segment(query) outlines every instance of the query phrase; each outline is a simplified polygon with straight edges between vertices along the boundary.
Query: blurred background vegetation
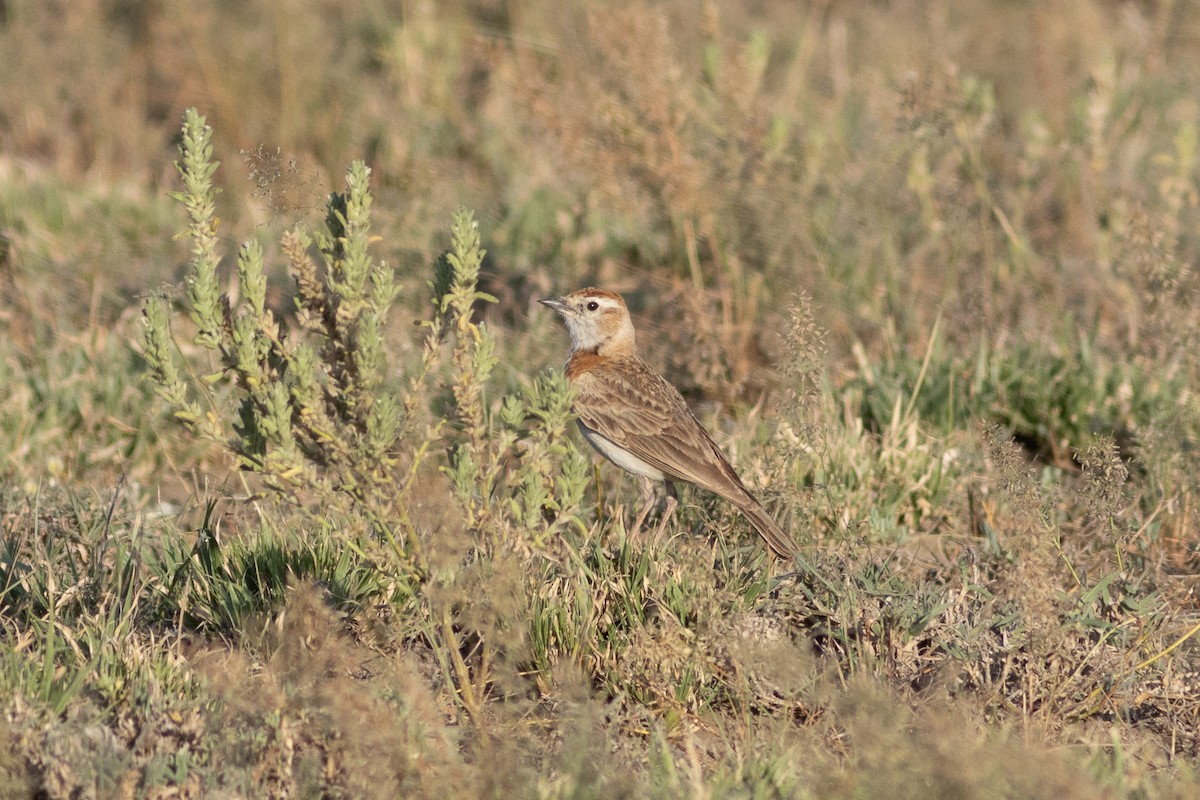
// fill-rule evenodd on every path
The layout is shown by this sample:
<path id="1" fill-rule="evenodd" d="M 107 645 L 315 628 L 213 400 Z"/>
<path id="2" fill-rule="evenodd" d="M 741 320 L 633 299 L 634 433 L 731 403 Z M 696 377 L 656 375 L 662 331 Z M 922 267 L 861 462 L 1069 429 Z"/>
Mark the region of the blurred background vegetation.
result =
<path id="1" fill-rule="evenodd" d="M 1196 648 L 1200 407 L 1197 402 L 1200 108 L 1200 8 L 1188 0 L 576 3 L 522 2 L 34 2 L 0 3 L 0 392 L 0 679 L 6 699 L 0 740 L 0 796 L 446 796 L 610 797 L 1194 797 L 1200 664 Z M 318 231 L 352 160 L 370 167 L 372 253 L 394 270 L 397 296 L 382 337 L 419 429 L 406 441 L 428 466 L 404 490 L 406 519 L 429 552 L 429 574 L 416 586 L 371 548 L 365 522 L 314 500 L 301 514 L 240 468 L 227 443 L 190 435 L 143 377 L 142 302 L 153 295 L 183 306 L 190 249 L 175 163 L 184 109 L 198 107 L 213 128 L 220 280 L 237 302 L 236 245 L 252 238 L 265 246 L 266 303 L 287 326 L 299 309 L 279 238 L 294 225 Z M 805 547 L 800 559 L 768 579 L 752 533 L 717 501 L 693 492 L 669 542 L 626 540 L 622 520 L 635 487 L 606 466 L 588 471 L 586 497 L 556 510 L 554 470 L 583 480 L 548 371 L 563 362 L 568 338 L 535 299 L 589 285 L 622 291 L 633 309 L 644 355 L 681 389 L 747 478 Z M 466 416 L 459 377 L 419 382 L 440 259 L 461 206 L 473 208 L 486 251 L 477 288 L 495 299 L 457 318 L 495 339 L 495 367 L 470 379 L 480 408 Z M 495 515 L 478 516 L 479 475 L 463 477 L 462 443 L 493 459 Z M 181 314 L 172 323 L 188 376 L 214 370 Z"/>

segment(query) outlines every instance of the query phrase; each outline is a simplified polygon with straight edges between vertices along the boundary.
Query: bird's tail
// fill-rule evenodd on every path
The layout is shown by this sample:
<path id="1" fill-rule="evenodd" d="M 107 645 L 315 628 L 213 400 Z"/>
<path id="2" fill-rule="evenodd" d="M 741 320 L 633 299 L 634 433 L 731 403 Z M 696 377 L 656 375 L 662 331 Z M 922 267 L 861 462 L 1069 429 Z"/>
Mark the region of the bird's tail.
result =
<path id="1" fill-rule="evenodd" d="M 775 554 L 786 559 L 791 559 L 798 551 L 798 547 L 790 535 L 780 527 L 760 503 L 750 495 L 747 502 L 739 504 L 740 509 Z"/>

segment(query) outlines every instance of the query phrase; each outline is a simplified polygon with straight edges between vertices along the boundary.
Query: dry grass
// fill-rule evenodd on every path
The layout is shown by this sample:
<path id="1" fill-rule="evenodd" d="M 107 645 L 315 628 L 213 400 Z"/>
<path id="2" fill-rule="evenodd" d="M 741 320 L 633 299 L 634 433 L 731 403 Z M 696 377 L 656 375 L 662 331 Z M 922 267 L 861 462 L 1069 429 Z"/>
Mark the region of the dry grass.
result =
<path id="1" fill-rule="evenodd" d="M 637 3 L 605 11 L 568 3 L 246 3 L 238 7 L 8 3 L 0 29 L 0 62 L 25 79 L 0 86 L 0 527 L 0 797 L 1191 797 L 1200 783 L 1196 579 L 1200 549 L 1197 263 L 1199 24 L 1187 3 L 1072 2 L 1030 9 L 999 3 Z M 685 492 L 678 521 L 659 539 L 626 536 L 634 486 L 604 464 L 596 470 L 570 430 L 563 386 L 545 373 L 561 362 L 566 339 L 536 297 L 597 283 L 627 294 L 647 357 L 681 387 L 743 474 L 804 546 L 794 563 L 770 569 L 743 519 L 703 492 Z M 229 326 L 250 307 L 275 340 L 259 362 L 193 347 L 184 219 L 171 199 L 180 118 L 193 104 L 209 115 L 218 160 L 214 276 L 229 296 Z M 345 296 L 324 292 L 342 268 L 281 228 L 320 229 L 325 196 L 357 158 L 371 166 L 370 254 L 395 275 L 395 302 L 374 295 L 379 338 L 335 326 Z M 302 340 L 313 345 L 321 414 L 301 441 L 302 486 L 274 480 L 271 440 L 242 447 L 248 416 L 287 399 L 255 393 L 254 364 L 283 386 Z M 160 297 L 181 373 L 214 437 L 192 437 L 148 384 L 138 315 L 144 296 Z M 440 260 L 455 208 L 474 207 L 488 254 L 476 279 Z M 263 273 L 234 270 L 235 239 L 264 244 Z M 370 416 L 383 397 L 395 402 L 395 429 Z M 354 372 L 382 352 L 388 369 Z M 349 233 L 326 251 L 357 246 Z"/>

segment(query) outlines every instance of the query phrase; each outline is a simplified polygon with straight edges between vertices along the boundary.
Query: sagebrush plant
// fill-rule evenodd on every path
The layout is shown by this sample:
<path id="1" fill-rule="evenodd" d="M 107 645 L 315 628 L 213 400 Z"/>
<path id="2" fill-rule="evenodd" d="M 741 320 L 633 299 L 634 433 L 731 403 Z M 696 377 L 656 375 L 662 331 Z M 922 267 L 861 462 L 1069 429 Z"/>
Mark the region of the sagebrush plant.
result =
<path id="1" fill-rule="evenodd" d="M 220 289 L 211 129 L 193 108 L 185 116 L 178 168 L 185 188 L 176 195 L 189 214 L 192 251 L 186 294 L 193 343 L 214 355 L 217 371 L 192 363 L 181 369 L 171 331 L 170 303 L 154 296 L 144 305 L 143 353 L 158 392 L 189 432 L 225 445 L 241 469 L 256 475 L 273 498 L 327 515 L 336 511 L 361 519 L 365 526 L 343 525 L 339 544 L 371 558 L 400 581 L 389 590 L 393 600 L 426 597 L 429 622 L 419 624 L 456 681 L 455 693 L 474 717 L 487 679 L 489 643 L 481 639 L 478 679 L 461 657 L 456 624 L 460 568 L 425 553 L 432 533 L 413 520 L 414 495 L 428 490 L 428 468 L 437 460 L 459 505 L 470 545 L 456 557 L 458 566 L 489 560 L 503 549 L 528 555 L 547 548 L 557 532 L 587 530 L 579 516 L 590 463 L 568 440 L 569 386 L 558 372 L 549 372 L 493 403 L 487 392 L 498 355 L 490 327 L 474 320 L 475 304 L 495 300 L 477 288 L 484 253 L 473 214 L 461 210 L 452 221 L 450 250 L 434 265 L 432 314 L 425 322 L 420 360 L 404 382 L 390 373 L 385 334 L 387 316 L 401 289 L 391 268 L 371 256 L 369 170 L 359 161 L 348 170 L 345 192 L 330 195 L 324 232 L 287 231 L 280 244 L 296 287 L 295 325 L 289 329 L 268 306 L 263 247 L 253 240 L 241 246 L 237 259 L 238 300 Z M 228 627 L 284 589 L 287 571 L 314 574 L 303 566 L 331 565 L 336 586 L 346 585 L 349 563 L 330 554 L 282 551 L 255 565 L 253 553 L 222 552 L 207 521 L 192 555 L 200 561 L 168 579 L 173 592 L 185 576 L 196 622 Z M 451 590 L 422 595 L 420 586 L 428 581 Z M 437 413 L 442 395 L 450 398 L 448 413 Z M 358 583 L 389 593 L 380 581 Z M 182 552 L 166 560 L 190 565 Z"/>
<path id="2" fill-rule="evenodd" d="M 496 345 L 488 328 L 472 321 L 474 304 L 492 299 L 477 289 L 482 253 L 474 218 L 464 211 L 454 219 L 451 249 L 433 282 L 434 314 L 425 324 L 425 344 L 405 386 L 391 371 L 384 342 L 386 319 L 399 290 L 391 267 L 371 256 L 371 196 L 366 165 L 356 161 L 347 173 L 346 192 L 331 195 L 324 230 L 311 235 L 298 228 L 284 233 L 281 246 L 296 286 L 295 330 L 288 330 L 267 305 L 263 248 L 255 241 L 246 242 L 238 254 L 238 302 L 220 291 L 218 264 L 211 130 L 193 109 L 186 115 L 178 165 L 185 187 L 177 196 L 191 217 L 192 259 L 187 279 L 188 313 L 194 326 L 193 342 L 216 355 L 218 371 L 196 379 L 179 369 L 169 328 L 169 305 L 161 296 L 146 303 L 143 349 L 160 394 L 191 432 L 227 444 L 241 468 L 259 476 L 276 497 L 346 507 L 347 499 L 391 545 L 397 567 L 418 577 L 428 569 L 420 554 L 420 536 L 408 514 L 409 495 L 435 444 L 456 443 L 449 470 L 471 527 L 477 529 L 495 496 L 502 461 L 517 435 L 492 443 L 490 415 L 482 397 L 496 359 Z M 445 338 L 453 336 L 449 383 L 457 422 L 455 432 L 445 432 L 443 419 L 415 430 L 443 364 Z M 514 429 L 523 422 L 522 402 L 514 396 L 504 403 L 503 419 Z M 562 436 L 563 402 L 551 401 L 554 413 L 534 408 Z M 229 385 L 238 406 L 235 417 L 222 408 L 215 384 Z M 547 385 L 534 394 L 562 395 L 563 386 Z M 552 480 L 543 464 L 531 474 Z M 320 266 L 310 253 L 314 244 L 320 257 Z M 533 447 L 538 464 L 543 445 Z"/>
<path id="3" fill-rule="evenodd" d="M 411 484 L 397 479 L 398 452 L 406 411 L 395 382 L 389 380 L 382 334 L 388 311 L 399 290 L 392 270 L 369 255 L 370 219 L 369 169 L 358 161 L 348 171 L 345 192 L 331 195 L 326 219 L 327 231 L 310 236 L 297 228 L 285 235 L 281 244 L 296 283 L 297 331 L 286 331 L 267 304 L 263 247 L 253 239 L 242 246 L 237 257 L 238 305 L 219 288 L 214 175 L 210 129 L 193 108 L 186 116 L 177 166 L 185 186 L 176 196 L 189 212 L 193 255 L 187 281 L 188 312 L 195 329 L 193 343 L 215 354 L 219 371 L 195 378 L 179 370 L 169 328 L 169 306 L 165 298 L 150 298 L 145 307 L 144 352 L 161 396 L 175 408 L 175 416 L 194 433 L 227 444 L 241 468 L 256 473 L 277 496 L 345 505 L 341 498 L 349 498 L 393 548 L 398 567 L 420 573 L 419 542 L 400 501 Z M 220 383 L 232 387 L 237 403 L 236 419 L 219 406 L 223 399 L 212 388 Z M 412 449 L 405 467 L 415 474 L 426 449 Z M 308 249 L 314 239 L 325 270 L 323 281 Z"/>

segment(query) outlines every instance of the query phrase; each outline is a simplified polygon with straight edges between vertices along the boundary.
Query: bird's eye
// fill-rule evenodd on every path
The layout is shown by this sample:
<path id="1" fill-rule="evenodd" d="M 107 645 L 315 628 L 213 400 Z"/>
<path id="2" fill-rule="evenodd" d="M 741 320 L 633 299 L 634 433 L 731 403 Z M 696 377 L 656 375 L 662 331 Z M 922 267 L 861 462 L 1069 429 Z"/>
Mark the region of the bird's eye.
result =
<path id="1" fill-rule="evenodd" d="M 587 310 L 591 311 L 595 311 L 599 308 L 599 304 L 595 301 L 589 301 L 586 306 Z"/>

